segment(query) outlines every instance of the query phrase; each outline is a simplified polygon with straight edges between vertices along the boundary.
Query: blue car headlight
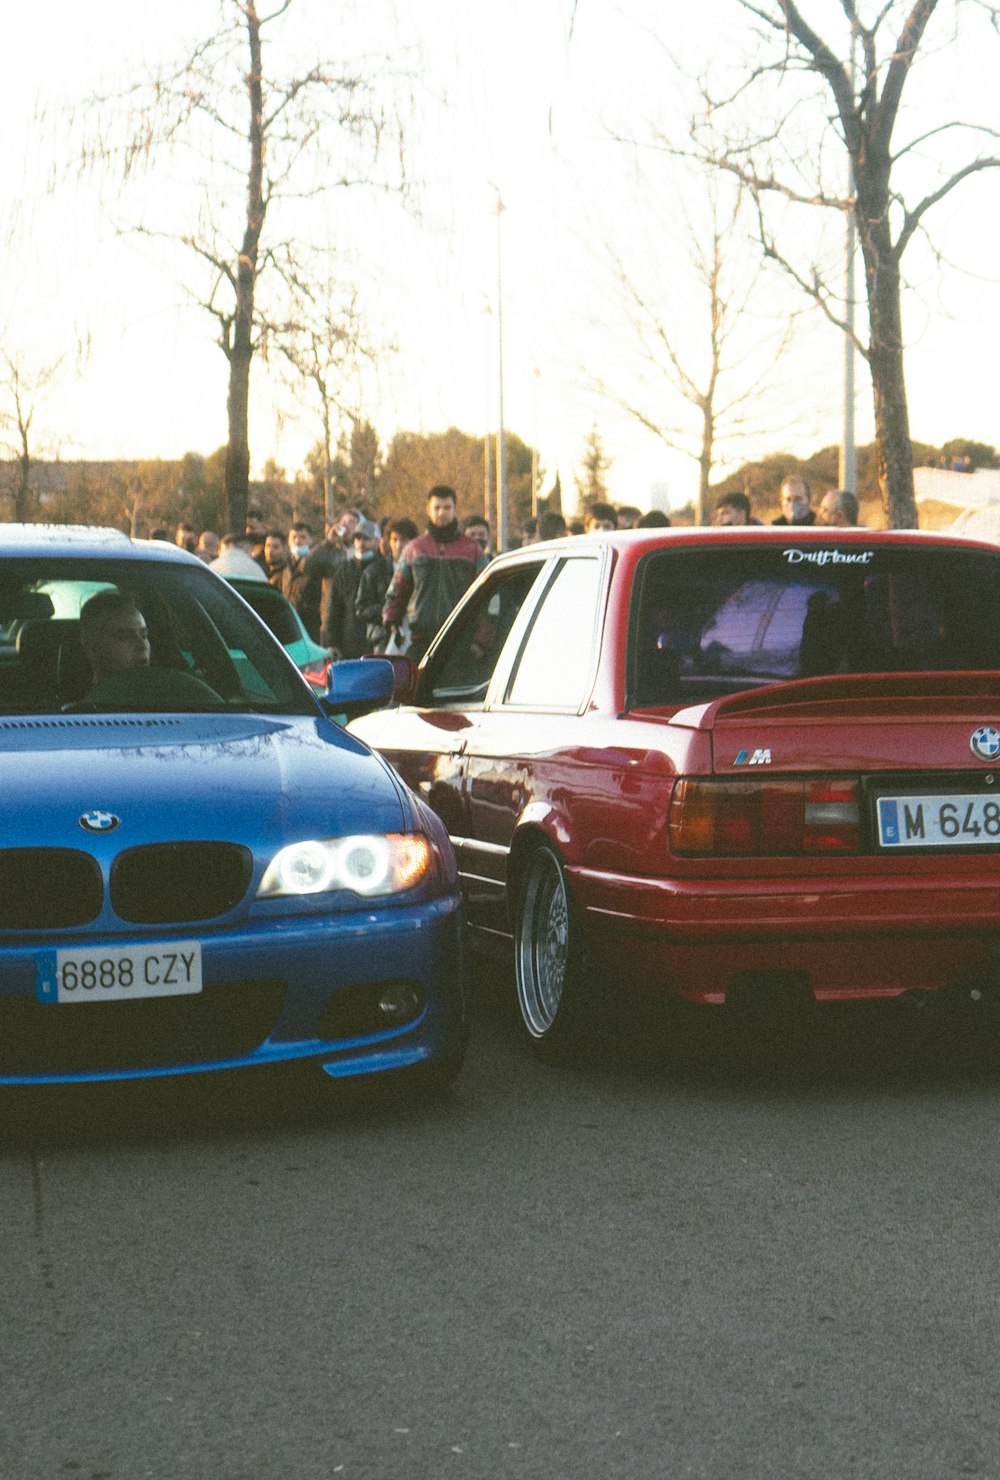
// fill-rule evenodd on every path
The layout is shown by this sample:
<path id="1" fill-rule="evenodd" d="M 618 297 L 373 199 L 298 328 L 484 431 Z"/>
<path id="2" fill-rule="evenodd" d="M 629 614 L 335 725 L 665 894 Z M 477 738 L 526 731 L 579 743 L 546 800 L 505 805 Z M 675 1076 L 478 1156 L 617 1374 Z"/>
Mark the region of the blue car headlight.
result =
<path id="1" fill-rule="evenodd" d="M 272 859 L 265 872 L 257 893 L 259 897 L 298 896 L 347 889 L 366 896 L 390 895 L 403 892 L 421 883 L 433 867 L 433 851 L 429 839 L 418 833 L 360 835 L 341 838 L 302 841 L 286 846 Z"/>

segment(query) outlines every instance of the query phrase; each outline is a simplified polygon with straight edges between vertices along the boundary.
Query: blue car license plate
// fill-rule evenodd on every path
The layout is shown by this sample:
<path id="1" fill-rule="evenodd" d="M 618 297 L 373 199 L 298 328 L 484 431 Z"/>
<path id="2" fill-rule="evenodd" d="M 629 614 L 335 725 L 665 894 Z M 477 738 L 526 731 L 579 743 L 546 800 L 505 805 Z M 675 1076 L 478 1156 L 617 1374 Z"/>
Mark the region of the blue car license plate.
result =
<path id="1" fill-rule="evenodd" d="M 202 990 L 201 942 L 187 941 L 134 946 L 55 950 L 38 953 L 35 996 L 39 1002 L 60 1003 L 117 1001 L 198 993 Z"/>

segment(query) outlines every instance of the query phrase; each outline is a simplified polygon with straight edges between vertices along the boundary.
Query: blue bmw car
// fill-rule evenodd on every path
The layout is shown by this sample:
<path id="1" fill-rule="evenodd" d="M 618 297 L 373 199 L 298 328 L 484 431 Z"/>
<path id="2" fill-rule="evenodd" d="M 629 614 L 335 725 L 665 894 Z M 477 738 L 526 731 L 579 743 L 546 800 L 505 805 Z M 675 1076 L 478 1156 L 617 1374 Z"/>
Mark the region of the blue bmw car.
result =
<path id="1" fill-rule="evenodd" d="M 4 802 L 0 846 L 0 1085 L 133 1078 L 309 1060 L 332 1077 L 407 1071 L 433 1086 L 448 1083 L 461 1066 L 465 1040 L 456 868 L 448 837 L 436 817 L 368 747 L 335 724 L 330 714 L 358 714 L 391 693 L 391 668 L 380 661 L 338 665 L 329 699 L 317 700 L 279 643 L 227 583 L 185 552 L 104 530 L 0 524 L 0 782 Z"/>

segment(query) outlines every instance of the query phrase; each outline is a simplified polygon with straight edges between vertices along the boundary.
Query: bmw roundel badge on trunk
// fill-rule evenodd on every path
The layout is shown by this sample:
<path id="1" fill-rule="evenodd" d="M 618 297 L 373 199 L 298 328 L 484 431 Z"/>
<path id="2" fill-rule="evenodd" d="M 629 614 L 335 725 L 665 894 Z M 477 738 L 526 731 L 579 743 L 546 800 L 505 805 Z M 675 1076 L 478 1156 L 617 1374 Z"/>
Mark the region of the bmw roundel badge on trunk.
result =
<path id="1" fill-rule="evenodd" d="M 79 823 L 84 830 L 95 833 L 102 833 L 116 829 L 120 824 L 120 818 L 106 811 L 94 810 L 80 816 Z"/>
<path id="2" fill-rule="evenodd" d="M 970 741 L 971 750 L 976 757 L 985 762 L 992 763 L 1000 756 L 1000 731 L 989 725 L 983 725 L 975 730 L 972 735 Z"/>

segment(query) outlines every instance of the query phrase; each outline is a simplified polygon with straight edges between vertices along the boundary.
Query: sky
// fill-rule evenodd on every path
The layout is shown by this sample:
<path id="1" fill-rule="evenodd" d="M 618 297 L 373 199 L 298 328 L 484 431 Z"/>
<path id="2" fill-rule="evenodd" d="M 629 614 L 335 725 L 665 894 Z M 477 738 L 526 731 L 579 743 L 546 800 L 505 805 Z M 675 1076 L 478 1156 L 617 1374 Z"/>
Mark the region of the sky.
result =
<path id="1" fill-rule="evenodd" d="M 751 38 L 738 0 L 669 7 L 670 36 L 663 39 L 663 6 L 639 0 L 381 0 L 332 8 L 318 0 L 294 0 L 274 61 L 354 54 L 386 58 L 406 114 L 411 203 L 351 190 L 325 195 L 294 219 L 298 240 L 336 242 L 340 280 L 353 286 L 375 354 L 343 392 L 378 428 L 383 447 L 398 430 L 495 432 L 499 416 L 501 342 L 504 425 L 541 451 L 543 493 L 558 471 L 568 505 L 589 433 L 596 428 L 610 462 L 608 484 L 615 501 L 681 506 L 697 493 L 697 465 L 644 428 L 622 403 L 637 406 L 694 450 L 699 421 L 645 354 L 632 297 L 654 304 L 695 371 L 705 347 L 689 238 L 705 231 L 705 187 L 644 143 L 659 130 L 682 134 L 690 95 L 680 73 L 737 62 Z M 7 202 L 0 347 L 32 374 L 53 373 L 36 398 L 32 433 L 37 456 L 171 458 L 224 443 L 227 366 L 210 317 L 193 302 L 194 262 L 133 227 L 179 221 L 202 207 L 190 190 L 192 159 L 159 155 L 135 187 L 123 193 L 108 174 L 81 176 L 75 166 L 81 138 L 94 135 L 94 95 L 117 95 L 157 66 L 182 58 L 220 13 L 215 0 L 174 0 L 170 6 L 136 6 L 133 0 L 38 0 L 9 17 L 8 81 L 0 100 L 0 198 Z M 1000 171 L 966 186 L 932 216 L 935 249 L 916 241 L 906 264 L 914 285 L 906 300 L 907 369 L 912 435 L 933 444 L 958 435 L 999 443 L 995 229 Z M 749 296 L 732 384 L 749 396 L 742 438 L 720 446 L 720 469 L 777 450 L 803 456 L 840 440 L 843 338 L 772 273 L 759 278 L 757 260 L 742 236 L 731 243 L 732 270 Z M 252 371 L 251 457 L 256 474 L 270 458 L 293 474 L 320 434 L 316 407 L 290 389 L 274 354 Z M 962 11 L 948 3 L 913 102 L 916 123 L 991 98 L 997 57 L 946 19 Z M 870 382 L 857 363 L 857 441 L 871 439 Z M 843 15 L 836 0 L 812 0 L 817 24 Z M 795 335 L 780 357 L 776 347 L 789 324 Z"/>

